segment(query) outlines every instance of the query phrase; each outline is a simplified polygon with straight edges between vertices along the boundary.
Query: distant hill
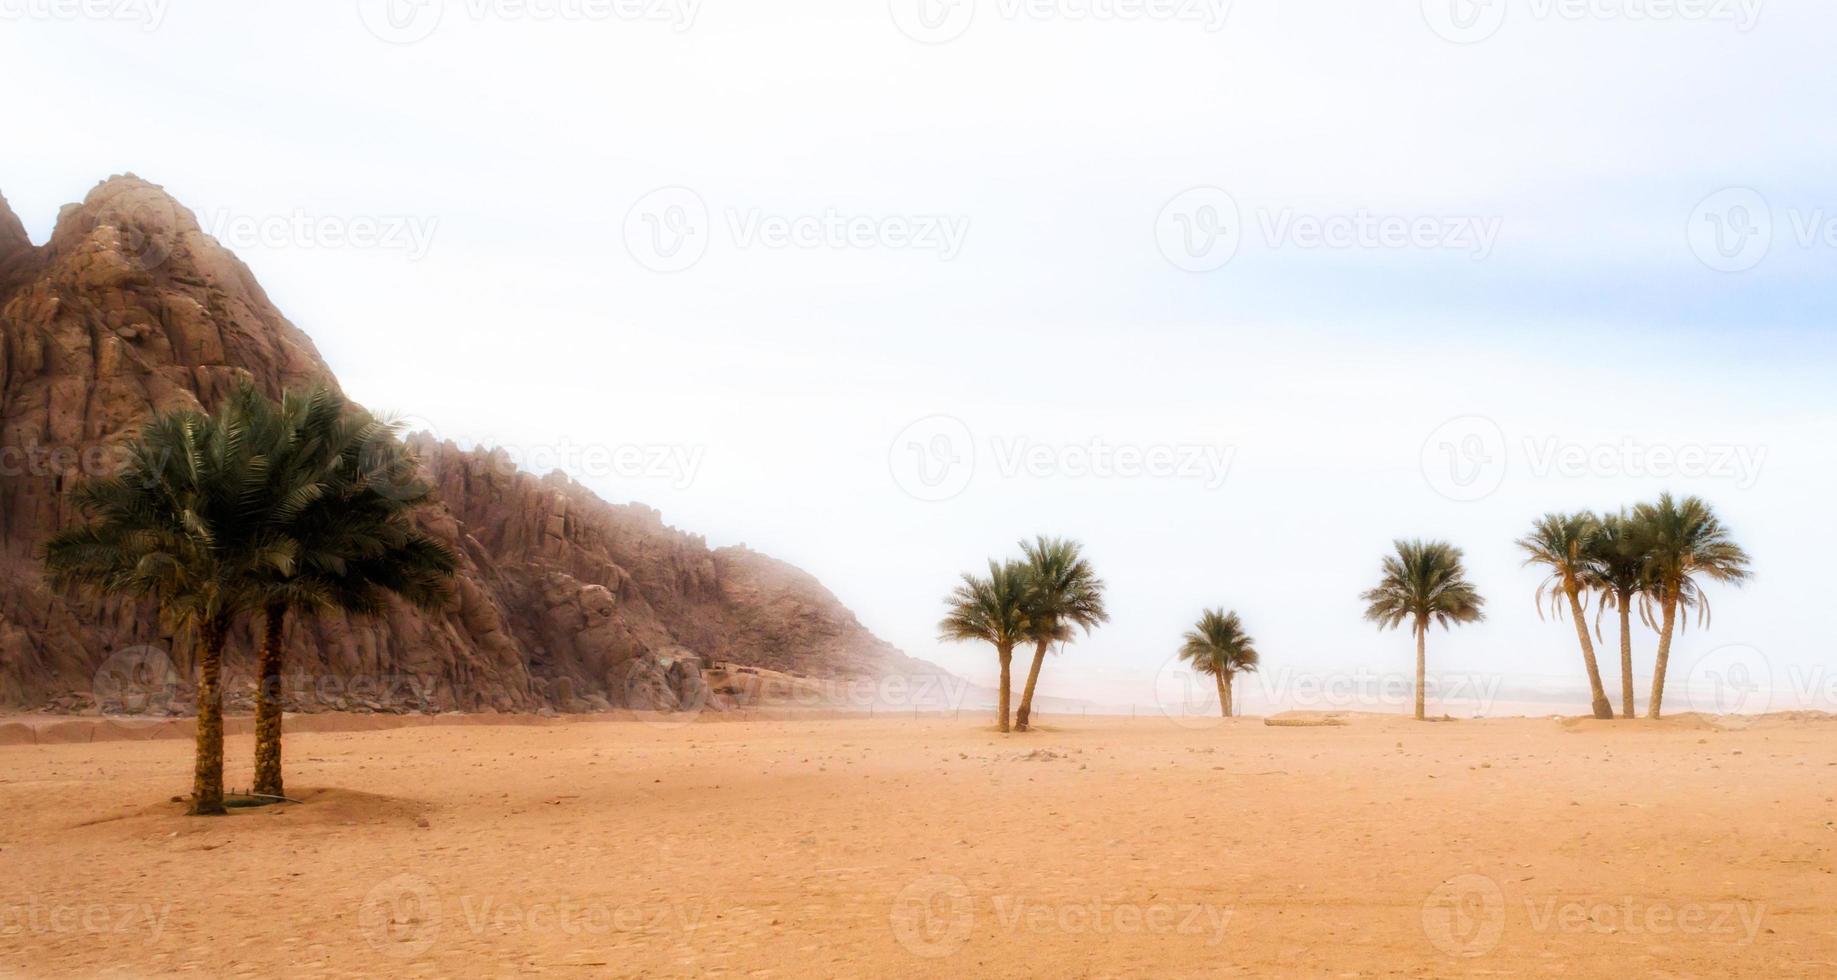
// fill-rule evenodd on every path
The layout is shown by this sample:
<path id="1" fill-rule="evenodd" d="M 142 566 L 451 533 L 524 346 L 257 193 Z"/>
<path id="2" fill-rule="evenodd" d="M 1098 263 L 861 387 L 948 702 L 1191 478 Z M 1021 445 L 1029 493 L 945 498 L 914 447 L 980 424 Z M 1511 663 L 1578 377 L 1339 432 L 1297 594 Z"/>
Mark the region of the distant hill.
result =
<path id="1" fill-rule="evenodd" d="M 412 441 L 440 498 L 420 519 L 463 557 L 455 604 L 436 616 L 397 607 L 375 621 L 348 621 L 335 614 L 293 623 L 288 636 L 290 670 L 318 683 L 322 692 L 367 685 L 350 700 L 400 699 L 389 679 L 412 678 L 417 701 L 434 709 L 575 710 L 650 698 L 653 685 L 631 683 L 635 666 L 656 677 L 680 660 L 724 661 L 819 678 L 949 675 L 875 637 L 815 577 L 747 548 L 709 549 L 702 538 L 667 526 L 648 506 L 609 504 L 565 476 L 518 473 L 502 452 L 468 451 L 423 437 Z M 201 229 L 194 215 L 153 184 L 128 176 L 109 179 L 60 213 L 49 243 L 35 247 L 3 198 L 0 203 L 0 706 L 35 707 L 68 692 L 89 691 L 100 665 L 123 650 L 173 645 L 146 607 L 55 594 L 45 586 L 35 555 L 48 535 L 74 518 L 65 491 L 159 410 L 214 408 L 244 378 L 273 396 L 290 387 L 337 382 L 310 339 L 276 310 L 248 268 Z M 253 629 L 245 624 L 231 650 L 230 678 L 247 680 Z M 189 677 L 190 650 L 171 649 L 179 673 Z"/>

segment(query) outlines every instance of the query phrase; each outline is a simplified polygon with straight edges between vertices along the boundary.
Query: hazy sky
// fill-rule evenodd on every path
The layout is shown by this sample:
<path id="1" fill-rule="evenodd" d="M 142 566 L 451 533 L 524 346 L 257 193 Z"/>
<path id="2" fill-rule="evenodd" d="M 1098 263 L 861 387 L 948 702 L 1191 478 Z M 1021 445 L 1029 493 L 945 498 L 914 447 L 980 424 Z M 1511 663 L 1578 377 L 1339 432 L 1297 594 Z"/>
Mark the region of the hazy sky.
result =
<path id="1" fill-rule="evenodd" d="M 110 173 L 132 171 L 166 186 L 244 259 L 358 398 L 463 442 L 504 444 L 541 469 L 561 465 L 614 501 L 643 500 L 716 545 L 742 542 L 813 571 L 885 639 L 981 681 L 994 675 L 989 651 L 934 640 L 941 599 L 957 575 L 1039 531 L 1080 538 L 1109 582 L 1113 622 L 1055 660 L 1045 693 L 1147 704 L 1159 669 L 1203 606 L 1237 608 L 1259 641 L 1274 681 L 1407 674 L 1411 640 L 1364 625 L 1358 599 L 1394 536 L 1440 536 L 1465 547 L 1491 621 L 1431 639 L 1432 667 L 1529 682 L 1581 683 L 1573 629 L 1539 620 L 1512 541 L 1544 509 L 1626 505 L 1666 489 L 1708 496 L 1755 556 L 1758 577 L 1744 592 L 1714 589 L 1714 626 L 1681 639 L 1677 670 L 1766 672 L 1784 699 L 1837 709 L 1837 653 L 1822 575 L 1837 544 L 1831 520 L 1837 130 L 1830 127 L 1837 8 L 1817 0 L 1425 0 L 800 0 L 495 0 L 257 4 L 184 0 L 0 0 L 0 65 L 9 88 L 0 187 L 41 242 L 59 209 Z"/>

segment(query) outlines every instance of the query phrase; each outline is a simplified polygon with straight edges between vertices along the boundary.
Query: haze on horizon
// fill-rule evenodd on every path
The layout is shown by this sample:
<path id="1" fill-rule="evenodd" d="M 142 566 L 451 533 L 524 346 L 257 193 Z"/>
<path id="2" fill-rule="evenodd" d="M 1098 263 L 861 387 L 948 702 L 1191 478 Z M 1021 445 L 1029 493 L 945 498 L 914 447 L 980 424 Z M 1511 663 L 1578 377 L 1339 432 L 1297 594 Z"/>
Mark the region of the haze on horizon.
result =
<path id="1" fill-rule="evenodd" d="M 0 190 L 42 243 L 59 209 L 111 173 L 131 171 L 165 186 L 243 259 L 359 400 L 465 444 L 503 445 L 534 469 L 565 468 L 611 501 L 641 500 L 717 546 L 742 542 L 812 572 L 887 641 L 985 684 L 995 671 L 987 648 L 936 641 L 942 597 L 959 576 L 1039 532 L 1081 539 L 1108 583 L 1113 622 L 1054 659 L 1041 694 L 1146 705 L 1181 633 L 1207 605 L 1239 610 L 1271 667 L 1323 677 L 1407 675 L 1410 640 L 1364 624 L 1360 601 L 1393 537 L 1442 537 L 1464 548 L 1490 621 L 1430 639 L 1431 673 L 1506 675 L 1515 688 L 1564 685 L 1587 707 L 1572 629 L 1539 619 L 1513 541 L 1545 510 L 1626 506 L 1668 490 L 1710 499 L 1755 560 L 1756 580 L 1743 590 L 1712 587 L 1713 625 L 1680 635 L 1673 681 L 1715 650 L 1769 672 L 1779 699 L 1837 711 L 1827 603 L 1812 591 L 1837 536 L 1824 512 L 1837 467 L 1831 446 L 1837 134 L 1822 122 L 1837 9 L 1808 3 L 1586 4 L 1504 3 L 1505 20 L 1479 39 L 1440 19 L 1438 0 L 1259 2 L 1173 4 L 1171 17 L 1088 18 L 1072 3 L 917 6 L 817 0 L 790 10 L 749 4 L 433 2 L 396 9 L 351 2 L 285 8 L 143 1 L 66 19 L 47 3 L 0 3 L 0 56 L 14 91 Z M 1635 659 L 1649 666 L 1654 638 L 1639 634 Z M 171 126 L 176 91 L 190 125 Z"/>

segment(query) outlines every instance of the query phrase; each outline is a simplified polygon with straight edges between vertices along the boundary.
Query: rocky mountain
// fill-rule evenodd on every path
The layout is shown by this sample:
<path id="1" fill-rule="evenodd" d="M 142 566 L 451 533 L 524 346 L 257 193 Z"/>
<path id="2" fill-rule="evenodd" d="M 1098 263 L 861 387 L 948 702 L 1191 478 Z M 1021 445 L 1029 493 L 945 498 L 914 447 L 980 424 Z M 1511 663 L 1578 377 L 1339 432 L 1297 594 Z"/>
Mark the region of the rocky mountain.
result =
<path id="1" fill-rule="evenodd" d="M 672 528 L 650 507 L 608 504 L 561 473 L 541 477 L 516 470 L 502 452 L 468 451 L 419 436 L 412 441 L 439 496 L 419 520 L 452 545 L 462 560 L 455 603 L 435 616 L 398 607 L 374 621 L 351 621 L 335 614 L 295 620 L 289 629 L 289 701 L 299 708 L 409 702 L 430 709 L 581 710 L 606 706 L 665 707 L 700 694 L 698 667 L 722 662 L 820 678 L 946 675 L 877 639 L 812 576 L 745 548 L 709 549 L 701 538 Z M 44 582 L 35 556 L 48 534 L 75 518 L 65 493 L 80 476 L 108 470 L 112 454 L 154 412 L 212 407 L 243 378 L 275 396 L 288 387 L 336 382 L 310 339 L 277 311 L 246 266 L 201 230 L 194 216 L 153 185 L 130 176 L 110 179 L 61 212 L 49 242 L 36 247 L 0 197 L 0 707 L 35 707 L 69 692 L 91 692 L 102 665 L 169 651 L 178 675 L 189 676 L 190 653 L 144 605 L 54 593 Z M 248 682 L 254 627 L 244 626 L 230 654 L 230 680 Z"/>

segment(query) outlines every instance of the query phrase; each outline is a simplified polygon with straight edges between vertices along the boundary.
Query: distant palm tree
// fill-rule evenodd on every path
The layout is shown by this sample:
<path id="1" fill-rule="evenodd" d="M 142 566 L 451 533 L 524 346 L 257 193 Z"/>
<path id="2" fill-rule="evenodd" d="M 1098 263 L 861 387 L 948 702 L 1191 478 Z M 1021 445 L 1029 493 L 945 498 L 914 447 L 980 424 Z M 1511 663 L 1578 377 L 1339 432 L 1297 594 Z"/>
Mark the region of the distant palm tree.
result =
<path id="1" fill-rule="evenodd" d="M 263 637 L 256 702 L 255 794 L 284 797 L 281 688 L 284 665 L 283 633 L 287 612 L 334 609 L 352 616 L 372 616 L 386 610 L 389 595 L 398 596 L 418 608 L 431 611 L 450 603 L 457 559 L 445 545 L 414 527 L 409 514 L 431 498 L 431 488 L 414 477 L 415 461 L 398 439 L 399 426 L 376 420 L 327 388 L 285 395 L 278 406 L 249 385 L 234 394 L 225 409 L 233 425 L 242 426 L 269 461 L 265 519 L 269 536 L 291 543 L 295 558 L 290 569 L 272 569 L 262 585 Z"/>
<path id="2" fill-rule="evenodd" d="M 1620 627 L 1620 649 L 1622 717 L 1630 719 L 1636 716 L 1632 658 L 1631 613 L 1636 600 L 1644 593 L 1646 585 L 1644 561 L 1637 538 L 1635 521 L 1624 510 L 1602 516 L 1599 531 L 1590 542 L 1590 586 L 1599 593 L 1598 632 L 1600 614 L 1611 608 L 1617 610 Z"/>
<path id="3" fill-rule="evenodd" d="M 1589 511 L 1566 514 L 1547 514 L 1535 523 L 1530 534 L 1516 543 L 1528 554 L 1524 565 L 1540 565 L 1549 570 L 1549 577 L 1538 586 L 1536 594 L 1538 613 L 1542 619 L 1547 599 L 1552 615 L 1560 619 L 1566 611 L 1573 619 L 1591 689 L 1592 711 L 1596 719 L 1613 719 L 1613 710 L 1605 693 L 1593 646 L 1585 620 L 1584 597 L 1593 577 L 1593 548 L 1600 533 L 1601 521 Z"/>
<path id="4" fill-rule="evenodd" d="M 1036 644 L 1034 656 L 1015 720 L 1015 730 L 1028 731 L 1032 703 L 1038 679 L 1049 645 L 1068 641 L 1079 626 L 1088 634 L 1095 626 L 1109 620 L 1103 601 L 1104 582 L 1098 579 L 1077 542 L 1040 536 L 1032 542 L 1021 542 L 1028 578 L 1026 605 L 1029 638 Z"/>
<path id="5" fill-rule="evenodd" d="M 1748 554 L 1736 544 L 1708 504 L 1694 495 L 1679 501 L 1666 492 L 1656 503 L 1640 505 L 1635 511 L 1636 535 L 1642 555 L 1648 587 L 1642 599 L 1642 615 L 1650 625 L 1654 602 L 1659 606 L 1659 641 L 1648 718 L 1660 719 L 1669 657 L 1679 608 L 1697 610 L 1700 624 L 1709 621 L 1709 605 L 1698 578 L 1739 586 L 1750 577 Z"/>
<path id="6" fill-rule="evenodd" d="M 1462 551 L 1445 542 L 1395 541 L 1396 554 L 1384 558 L 1380 585 L 1361 596 L 1368 605 L 1365 617 L 1383 629 L 1410 623 L 1416 639 L 1416 668 L 1415 719 L 1425 719 L 1424 690 L 1426 679 L 1426 634 L 1431 622 L 1450 628 L 1455 624 L 1483 621 L 1484 600 L 1466 578 Z"/>
<path id="7" fill-rule="evenodd" d="M 54 587 L 80 588 L 104 595 L 152 597 L 175 632 L 190 633 L 198 645 L 196 746 L 191 814 L 224 814 L 221 658 L 234 619 L 259 601 L 258 582 L 294 567 L 293 543 L 262 534 L 266 460 L 255 448 L 246 429 L 193 411 L 155 417 L 127 448 L 127 461 L 116 477 L 87 480 L 72 490 L 73 501 L 86 522 L 57 533 L 47 544 L 44 557 Z"/>
<path id="8" fill-rule="evenodd" d="M 1025 566 L 1013 561 L 1003 564 L 990 560 L 988 577 L 980 578 L 965 572 L 962 583 L 946 598 L 947 615 L 939 624 L 941 638 L 948 641 L 984 641 L 996 647 L 1000 667 L 999 716 L 1000 732 L 1010 732 L 1011 664 L 1014 647 L 1028 637 L 1028 623 L 1025 608 L 1029 575 Z"/>
<path id="9" fill-rule="evenodd" d="M 1244 631 L 1238 614 L 1234 611 L 1227 613 L 1222 609 L 1206 610 L 1195 627 L 1186 633 L 1179 655 L 1195 672 L 1215 679 L 1222 713 L 1227 719 L 1233 716 L 1233 682 L 1236 674 L 1257 671 L 1260 665 L 1260 655 L 1255 647 L 1255 640 Z"/>

